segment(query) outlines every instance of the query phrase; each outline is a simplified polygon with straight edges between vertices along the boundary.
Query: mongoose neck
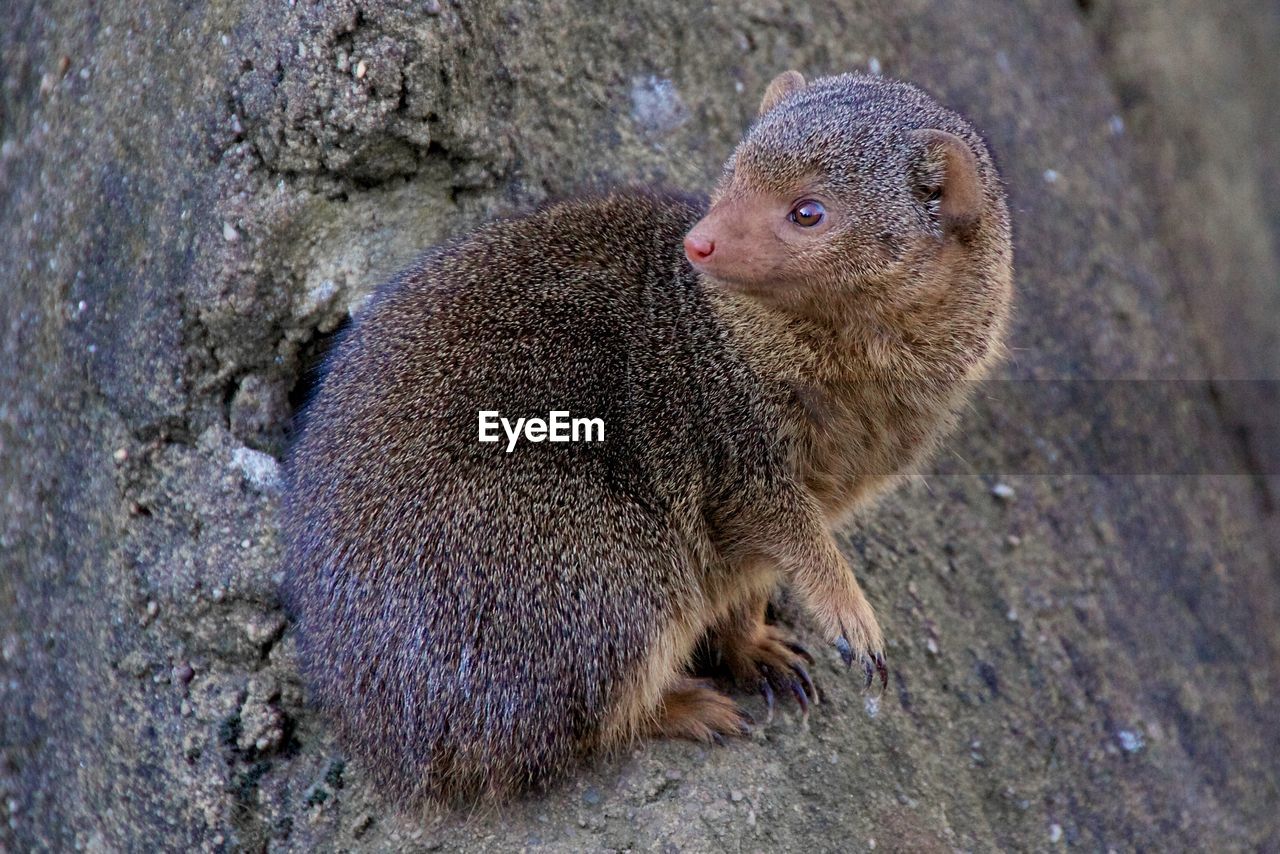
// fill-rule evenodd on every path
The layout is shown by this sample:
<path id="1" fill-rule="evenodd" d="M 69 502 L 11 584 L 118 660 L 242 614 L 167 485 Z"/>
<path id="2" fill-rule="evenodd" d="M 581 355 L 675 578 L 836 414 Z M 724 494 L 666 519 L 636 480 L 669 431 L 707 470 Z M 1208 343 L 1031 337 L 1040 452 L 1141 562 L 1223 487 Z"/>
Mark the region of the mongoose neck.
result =
<path id="1" fill-rule="evenodd" d="M 872 382 L 883 385 L 927 383 L 931 386 L 962 381 L 985 350 L 988 340 L 971 340 L 980 324 L 947 297 L 888 300 L 862 294 L 834 294 L 821 305 L 783 306 L 730 291 L 703 276 L 703 286 L 743 356 L 764 376 L 817 385 L 835 385 Z M 986 330 L 980 338 L 993 339 L 995 330 Z"/>

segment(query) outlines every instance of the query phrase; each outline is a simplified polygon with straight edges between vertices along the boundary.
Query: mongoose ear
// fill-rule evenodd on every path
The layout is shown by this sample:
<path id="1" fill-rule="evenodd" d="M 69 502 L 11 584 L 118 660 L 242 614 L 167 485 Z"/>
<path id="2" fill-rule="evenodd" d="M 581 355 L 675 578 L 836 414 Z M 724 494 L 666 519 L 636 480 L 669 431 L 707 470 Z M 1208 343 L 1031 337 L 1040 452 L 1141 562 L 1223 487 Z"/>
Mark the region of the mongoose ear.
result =
<path id="1" fill-rule="evenodd" d="M 771 81 L 764 94 L 757 115 L 763 115 L 775 106 L 785 95 L 803 88 L 806 84 L 805 79 L 801 73 L 795 70 L 789 70 L 777 76 Z"/>
<path id="2" fill-rule="evenodd" d="M 937 202 L 937 212 L 940 224 L 945 234 L 964 240 L 969 238 L 981 219 L 984 201 L 978 173 L 977 160 L 970 146 L 954 134 L 936 129 L 923 129 L 910 132 L 912 136 L 923 144 L 923 152 L 913 175 L 914 189 L 918 199 L 923 202 Z"/>

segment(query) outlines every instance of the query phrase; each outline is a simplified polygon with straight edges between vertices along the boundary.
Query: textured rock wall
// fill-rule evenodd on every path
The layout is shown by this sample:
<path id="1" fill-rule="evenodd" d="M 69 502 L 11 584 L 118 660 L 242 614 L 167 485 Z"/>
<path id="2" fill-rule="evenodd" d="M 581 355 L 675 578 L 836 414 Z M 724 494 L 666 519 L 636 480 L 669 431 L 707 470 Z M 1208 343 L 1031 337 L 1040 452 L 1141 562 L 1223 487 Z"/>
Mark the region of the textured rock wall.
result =
<path id="1" fill-rule="evenodd" d="M 1196 384 L 1156 423 L 1218 476 L 1106 475 L 1089 418 L 1045 414 L 1015 390 L 1089 378 L 1208 378 L 1245 363 L 1274 378 L 1276 218 L 1275 87 L 1256 74 L 1277 43 L 1274 9 L 1244 0 L 1167 15 L 1157 3 L 890 2 L 596 3 L 577 2 L 83 3 L 17 1 L 0 10 L 0 496 L 0 848 L 420 849 L 929 850 L 1055 847 L 1249 850 L 1279 848 L 1280 598 L 1266 531 L 1275 426 L 1248 404 Z M 602 182 L 637 181 L 708 187 L 772 74 L 792 66 L 814 75 L 860 67 L 912 79 L 970 116 L 988 134 L 1008 184 L 1017 235 L 1019 302 L 1005 386 L 980 400 L 933 476 L 886 500 L 849 534 L 847 545 L 889 635 L 894 682 L 885 697 L 864 697 L 828 655 L 817 671 L 830 699 L 805 722 L 787 713 L 755 738 L 718 749 L 656 742 L 590 768 L 552 793 L 501 809 L 400 817 L 377 800 L 304 700 L 289 627 L 278 605 L 277 466 L 287 419 L 325 338 L 380 280 L 426 246 L 501 213 Z M 991 476 L 1027 470 L 1024 448 L 1064 461 L 1055 474 Z M 1116 415 L 1107 428 L 1153 433 Z"/>
<path id="2" fill-rule="evenodd" d="M 1280 200 L 1274 191 L 1280 184 L 1280 65 L 1273 57 L 1280 40 L 1280 7 L 1268 2 L 1233 2 L 1225 8 L 1192 2 L 1108 1 L 1089 7 L 1087 16 L 1135 141 L 1131 151 L 1136 174 L 1150 194 L 1158 236 L 1171 261 L 1173 282 L 1182 299 L 1216 388 L 1223 419 L 1256 477 L 1275 553 L 1280 549 L 1280 365 Z"/>

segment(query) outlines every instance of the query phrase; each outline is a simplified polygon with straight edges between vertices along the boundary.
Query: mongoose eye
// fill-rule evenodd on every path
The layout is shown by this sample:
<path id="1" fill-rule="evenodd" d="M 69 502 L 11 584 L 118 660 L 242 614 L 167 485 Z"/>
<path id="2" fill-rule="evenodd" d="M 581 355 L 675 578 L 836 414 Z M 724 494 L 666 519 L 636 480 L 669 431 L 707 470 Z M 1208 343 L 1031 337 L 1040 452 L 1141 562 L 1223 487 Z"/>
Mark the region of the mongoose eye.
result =
<path id="1" fill-rule="evenodd" d="M 812 227 L 822 222 L 825 216 L 825 209 L 821 203 L 813 200 L 805 200 L 792 209 L 789 215 L 789 220 L 803 227 Z"/>

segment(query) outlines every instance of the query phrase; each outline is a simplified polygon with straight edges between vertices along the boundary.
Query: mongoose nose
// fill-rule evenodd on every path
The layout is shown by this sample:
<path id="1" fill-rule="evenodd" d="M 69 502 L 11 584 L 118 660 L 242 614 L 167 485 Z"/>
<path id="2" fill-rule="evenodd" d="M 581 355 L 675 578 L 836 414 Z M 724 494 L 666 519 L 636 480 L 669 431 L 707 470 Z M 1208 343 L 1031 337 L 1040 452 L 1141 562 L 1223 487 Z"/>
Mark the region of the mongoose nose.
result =
<path id="1" fill-rule="evenodd" d="M 697 235 L 691 232 L 684 239 L 684 246 L 687 258 L 692 262 L 705 262 L 714 252 L 715 245 L 713 241 Z"/>

